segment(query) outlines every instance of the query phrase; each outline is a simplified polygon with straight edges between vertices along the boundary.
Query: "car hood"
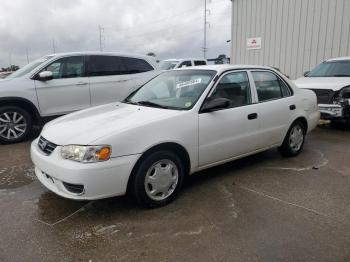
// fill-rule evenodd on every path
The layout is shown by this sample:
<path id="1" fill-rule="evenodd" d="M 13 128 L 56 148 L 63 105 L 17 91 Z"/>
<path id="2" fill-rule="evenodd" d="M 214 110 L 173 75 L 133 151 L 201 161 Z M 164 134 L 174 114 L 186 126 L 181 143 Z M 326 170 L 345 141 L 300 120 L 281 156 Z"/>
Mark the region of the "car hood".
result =
<path id="1" fill-rule="evenodd" d="M 141 127 L 146 124 L 168 118 L 182 113 L 183 111 L 156 108 L 119 103 L 114 103 L 84 110 L 61 117 L 46 124 L 41 134 L 46 139 L 58 145 L 76 144 L 85 145 L 93 144 L 94 141 L 110 134 L 116 134 L 127 131 L 131 129 Z"/>
<path id="2" fill-rule="evenodd" d="M 295 85 L 300 88 L 311 89 L 330 89 L 334 91 L 337 91 L 341 89 L 346 86 L 350 86 L 350 77 L 303 77 L 296 80 L 294 80 Z"/>

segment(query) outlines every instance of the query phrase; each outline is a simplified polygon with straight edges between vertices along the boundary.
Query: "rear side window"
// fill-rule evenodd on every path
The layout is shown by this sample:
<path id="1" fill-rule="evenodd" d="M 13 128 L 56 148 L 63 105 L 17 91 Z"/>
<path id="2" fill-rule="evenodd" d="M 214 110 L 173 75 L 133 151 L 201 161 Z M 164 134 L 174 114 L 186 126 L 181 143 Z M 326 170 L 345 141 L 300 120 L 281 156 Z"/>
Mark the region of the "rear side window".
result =
<path id="1" fill-rule="evenodd" d="M 206 63 L 207 62 L 198 60 L 196 61 L 195 59 L 194 64 L 195 66 L 206 65 Z"/>
<path id="2" fill-rule="evenodd" d="M 289 96 L 291 95 L 291 91 L 289 87 L 279 78 L 273 73 L 271 72 L 260 71 L 258 72 L 252 72 L 252 74 L 255 84 L 257 91 L 259 102 L 277 99 Z"/>
<path id="3" fill-rule="evenodd" d="M 122 59 L 126 67 L 126 70 L 128 74 L 133 74 L 146 72 L 154 70 L 154 69 L 149 63 L 142 59 L 137 58 L 125 57 L 120 58 Z"/>
<path id="4" fill-rule="evenodd" d="M 88 66 L 89 76 L 102 76 L 115 75 L 119 75 L 126 74 L 127 70 L 121 58 L 122 57 L 112 56 L 90 56 L 88 61 Z"/>
<path id="5" fill-rule="evenodd" d="M 69 78 L 83 77 L 84 75 L 84 57 L 82 56 L 74 56 L 72 57 L 67 57 L 59 59 L 55 61 L 42 70 L 43 71 L 48 71 L 52 72 L 53 76 L 54 79 Z"/>

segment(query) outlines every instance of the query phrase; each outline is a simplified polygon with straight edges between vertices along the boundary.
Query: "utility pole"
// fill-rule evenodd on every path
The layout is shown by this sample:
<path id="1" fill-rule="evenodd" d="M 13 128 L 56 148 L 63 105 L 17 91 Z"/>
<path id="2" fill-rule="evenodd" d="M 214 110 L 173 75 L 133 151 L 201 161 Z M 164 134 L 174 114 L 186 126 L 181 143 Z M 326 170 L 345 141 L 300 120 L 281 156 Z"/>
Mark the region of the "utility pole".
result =
<path id="1" fill-rule="evenodd" d="M 9 65 L 11 69 L 12 63 L 12 55 L 10 51 L 9 56 Z"/>
<path id="2" fill-rule="evenodd" d="M 53 37 L 52 42 L 53 53 L 56 53 L 55 41 Z"/>
<path id="3" fill-rule="evenodd" d="M 208 25 L 207 18 L 207 13 L 209 10 L 207 8 L 207 0 L 204 0 L 204 39 L 203 39 L 204 41 L 202 49 L 203 50 L 204 58 L 205 60 L 206 58 L 206 53 L 208 49 L 206 44 L 207 40 L 206 38 L 207 38 L 206 32 L 207 28 L 207 23 Z"/>
<path id="4" fill-rule="evenodd" d="M 100 25 L 98 26 L 99 30 L 99 39 L 100 51 L 103 51 L 103 41 L 102 36 L 104 28 Z"/>
<path id="5" fill-rule="evenodd" d="M 28 52 L 28 48 L 26 48 L 26 52 L 27 64 L 29 64 L 29 57 Z"/>

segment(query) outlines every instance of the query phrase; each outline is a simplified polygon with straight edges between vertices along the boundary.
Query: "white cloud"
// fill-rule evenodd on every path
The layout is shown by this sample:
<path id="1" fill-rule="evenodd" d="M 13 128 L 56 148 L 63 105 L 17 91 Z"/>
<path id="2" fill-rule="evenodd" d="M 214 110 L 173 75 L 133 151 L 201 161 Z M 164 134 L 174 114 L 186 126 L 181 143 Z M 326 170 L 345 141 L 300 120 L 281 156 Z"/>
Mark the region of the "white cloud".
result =
<path id="1" fill-rule="evenodd" d="M 179 0 L 175 1 L 147 0 L 131 0 L 127 1 L 117 0 L 33 0 L 29 1 L 21 0 L 2 1 L 0 5 L 0 67 L 8 66 L 10 55 L 13 64 L 26 65 L 26 48 L 28 51 L 30 60 L 53 52 L 52 42 L 55 42 L 56 52 L 99 50 L 99 36 L 98 25 L 103 26 L 103 44 L 104 50 L 145 54 L 150 51 L 155 52 L 159 58 L 180 57 L 202 57 L 201 47 L 203 46 L 203 24 L 204 0 Z M 222 53 L 228 54 L 228 45 L 225 40 L 230 39 L 230 0 L 208 0 L 207 8 L 211 10 L 208 19 L 210 26 L 208 30 L 207 45 L 209 49 L 207 57 L 215 57 Z"/>

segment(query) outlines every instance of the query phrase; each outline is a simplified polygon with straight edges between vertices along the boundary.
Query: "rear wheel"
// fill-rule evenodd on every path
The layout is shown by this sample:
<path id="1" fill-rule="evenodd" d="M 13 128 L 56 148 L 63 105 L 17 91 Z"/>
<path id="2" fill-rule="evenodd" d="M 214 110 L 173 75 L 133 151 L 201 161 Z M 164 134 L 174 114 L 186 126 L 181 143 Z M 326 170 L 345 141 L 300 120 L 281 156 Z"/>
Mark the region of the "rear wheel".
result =
<path id="1" fill-rule="evenodd" d="M 20 142 L 27 138 L 30 133 L 32 129 L 32 119 L 30 115 L 26 111 L 19 107 L 13 106 L 6 106 L 4 107 L 0 107 L 0 143 L 7 144 Z"/>
<path id="2" fill-rule="evenodd" d="M 151 154 L 144 158 L 137 169 L 131 186 L 132 188 L 132 193 L 138 203 L 147 207 L 156 207 L 166 205 L 175 199 L 183 183 L 184 173 L 183 165 L 179 157 L 175 154 L 169 151 L 158 151 Z"/>
<path id="3" fill-rule="evenodd" d="M 306 128 L 304 124 L 300 121 L 298 120 L 293 123 L 288 131 L 283 143 L 281 147 L 279 147 L 279 150 L 282 155 L 285 156 L 289 157 L 298 155 L 302 150 L 304 144 L 306 132 Z"/>

